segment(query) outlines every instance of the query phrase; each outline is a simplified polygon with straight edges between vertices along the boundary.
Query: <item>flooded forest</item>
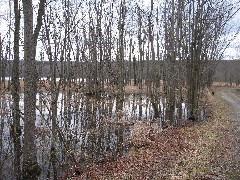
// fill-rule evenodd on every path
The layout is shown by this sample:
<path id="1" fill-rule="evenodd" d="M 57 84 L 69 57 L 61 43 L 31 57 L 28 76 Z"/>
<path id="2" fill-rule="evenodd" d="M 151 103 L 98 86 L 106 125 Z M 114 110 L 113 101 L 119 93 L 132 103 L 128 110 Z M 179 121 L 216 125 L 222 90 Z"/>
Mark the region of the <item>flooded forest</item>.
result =
<path id="1" fill-rule="evenodd" d="M 107 160 L 113 161 L 117 157 L 127 153 L 130 146 L 128 139 L 133 129 L 140 124 L 151 126 L 160 131 L 166 128 L 176 126 L 187 121 L 202 121 L 206 118 L 207 109 L 203 99 L 207 89 L 211 87 L 217 60 L 222 60 L 226 44 L 225 36 L 228 23 L 238 10 L 235 1 L 209 0 L 173 0 L 169 1 L 153 0 L 85 0 L 81 1 L 73 0 L 57 0 L 53 1 L 45 0 L 9 0 L 4 3 L 6 27 L 1 30 L 0 41 L 0 179 L 32 179 L 59 179 L 63 177 L 71 177 L 72 169 L 78 166 L 89 167 L 95 163 L 102 163 Z"/>

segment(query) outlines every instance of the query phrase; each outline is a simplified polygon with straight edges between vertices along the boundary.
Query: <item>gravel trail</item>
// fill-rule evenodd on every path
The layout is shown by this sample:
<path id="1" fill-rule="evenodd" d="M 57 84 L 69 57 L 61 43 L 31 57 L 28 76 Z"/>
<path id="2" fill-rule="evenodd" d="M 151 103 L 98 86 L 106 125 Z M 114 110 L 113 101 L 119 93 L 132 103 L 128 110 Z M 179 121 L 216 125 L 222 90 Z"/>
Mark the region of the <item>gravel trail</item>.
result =
<path id="1" fill-rule="evenodd" d="M 235 110 L 237 119 L 239 119 L 240 121 L 240 97 L 236 95 L 236 91 L 237 91 L 236 89 L 232 89 L 228 88 L 229 89 L 223 89 L 221 90 L 221 94 L 222 98 L 229 102 L 234 108 Z"/>

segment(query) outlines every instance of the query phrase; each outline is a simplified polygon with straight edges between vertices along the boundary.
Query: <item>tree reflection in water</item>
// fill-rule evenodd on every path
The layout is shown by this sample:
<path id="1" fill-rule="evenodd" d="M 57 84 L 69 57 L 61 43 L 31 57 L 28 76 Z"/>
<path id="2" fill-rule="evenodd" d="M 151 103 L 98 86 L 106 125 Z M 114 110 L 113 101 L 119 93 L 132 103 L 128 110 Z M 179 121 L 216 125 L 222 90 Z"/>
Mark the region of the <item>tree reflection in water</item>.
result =
<path id="1" fill-rule="evenodd" d="M 37 119 L 36 123 L 37 138 L 36 143 L 38 160 L 42 167 L 42 173 L 39 179 L 45 179 L 53 176 L 54 172 L 60 177 L 64 174 L 73 173 L 68 170 L 76 166 L 88 167 L 93 163 L 103 163 L 110 160 L 114 160 L 118 156 L 120 156 L 127 151 L 126 138 L 131 128 L 135 121 L 145 121 L 148 123 L 154 116 L 154 110 L 148 97 L 137 95 L 129 95 L 103 96 L 100 98 L 96 98 L 76 93 L 66 94 L 60 93 L 58 97 L 57 104 L 55 135 L 53 137 L 53 127 L 51 103 L 51 95 L 45 92 L 42 92 L 37 95 Z M 11 179 L 10 175 L 13 170 L 13 156 L 12 143 L 9 130 L 11 122 L 11 95 L 6 95 L 1 98 L 1 106 L 0 143 L 1 149 L 0 154 L 1 158 L 0 171 L 7 179 Z M 20 108 L 23 110 L 23 94 L 21 94 Z M 182 111 L 183 117 L 186 112 L 186 107 L 182 106 Z M 163 108 L 162 101 L 160 98 L 158 106 Z M 24 121 L 21 118 L 21 127 Z M 165 117 L 162 113 L 159 117 Z"/>

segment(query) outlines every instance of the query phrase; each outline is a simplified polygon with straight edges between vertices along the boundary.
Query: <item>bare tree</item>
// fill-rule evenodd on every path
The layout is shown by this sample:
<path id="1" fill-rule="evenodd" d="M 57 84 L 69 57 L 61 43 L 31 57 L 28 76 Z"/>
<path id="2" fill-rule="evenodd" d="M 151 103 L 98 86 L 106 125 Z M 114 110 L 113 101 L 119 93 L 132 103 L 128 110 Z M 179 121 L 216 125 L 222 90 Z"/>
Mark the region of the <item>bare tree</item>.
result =
<path id="1" fill-rule="evenodd" d="M 24 134 L 23 157 L 23 179 L 37 179 L 41 172 L 41 169 L 37 161 L 36 152 L 35 137 L 36 139 L 35 132 L 36 108 L 37 79 L 37 74 L 35 62 L 36 50 L 38 36 L 42 25 L 42 18 L 44 14 L 45 0 L 41 0 L 39 4 L 37 23 L 35 30 L 33 32 L 33 13 L 32 0 L 23 0 L 24 27 L 24 81 L 25 79 L 24 86 Z"/>
<path id="2" fill-rule="evenodd" d="M 19 50 L 20 30 L 20 13 L 19 4 L 18 0 L 14 0 L 14 10 L 15 18 L 14 39 L 14 57 L 12 69 L 12 86 L 11 88 L 13 100 L 13 109 L 12 114 L 13 120 L 12 131 L 14 147 L 15 157 L 14 161 L 15 175 L 16 179 L 18 180 L 22 179 L 21 174 L 21 146 L 21 140 L 20 138 L 22 134 L 21 132 L 20 121 L 20 115 L 19 100 L 20 102 L 19 93 L 19 85 L 20 87 L 19 80 Z"/>

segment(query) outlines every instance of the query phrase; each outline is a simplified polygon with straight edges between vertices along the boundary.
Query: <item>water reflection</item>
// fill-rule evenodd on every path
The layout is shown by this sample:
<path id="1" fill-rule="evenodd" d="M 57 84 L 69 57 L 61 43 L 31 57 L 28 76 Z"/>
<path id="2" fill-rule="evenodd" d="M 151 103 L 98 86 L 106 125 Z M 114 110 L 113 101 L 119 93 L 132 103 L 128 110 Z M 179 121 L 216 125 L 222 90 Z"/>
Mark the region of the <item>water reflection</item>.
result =
<path id="1" fill-rule="evenodd" d="M 100 163 L 123 154 L 126 149 L 125 142 L 129 132 L 129 128 L 137 121 L 145 121 L 150 123 L 153 118 L 155 113 L 150 100 L 146 95 L 126 95 L 126 96 L 103 94 L 101 98 L 95 98 L 78 93 L 60 93 L 57 100 L 56 135 L 53 135 L 53 127 L 51 107 L 51 94 L 46 92 L 39 92 L 37 95 L 37 118 L 35 123 L 36 127 L 37 137 L 36 143 L 37 149 L 37 158 L 42 167 L 42 173 L 40 179 L 46 179 L 53 176 L 54 172 L 59 177 L 68 173 L 73 164 L 80 164 L 85 167 L 93 163 Z M 8 174 L 13 168 L 12 164 L 13 158 L 12 142 L 10 136 L 10 125 L 12 120 L 11 115 L 11 96 L 7 94 L 1 98 L 1 124 L 0 131 L 1 135 L 0 144 L 1 149 L 0 154 L 1 158 L 0 173 L 7 172 L 8 177 L 3 179 L 15 179 Z M 158 124 L 164 120 L 164 99 L 158 99 L 157 107 L 159 108 Z M 186 106 L 182 103 L 182 107 L 176 110 L 176 119 L 179 109 L 184 119 L 186 115 Z M 23 113 L 23 94 L 20 94 L 20 108 Z M 23 128 L 23 121 L 21 118 L 21 125 Z M 11 161 L 5 162 L 4 158 Z"/>
<path id="2" fill-rule="evenodd" d="M 14 157 L 13 150 L 11 140 L 10 128 L 11 120 L 10 114 L 11 112 L 9 107 L 10 101 L 10 100 L 9 96 L 0 96 L 0 170 L 1 178 L 4 179 L 11 179 L 15 177 L 11 176 L 14 174 L 13 165 L 13 155 Z"/>

